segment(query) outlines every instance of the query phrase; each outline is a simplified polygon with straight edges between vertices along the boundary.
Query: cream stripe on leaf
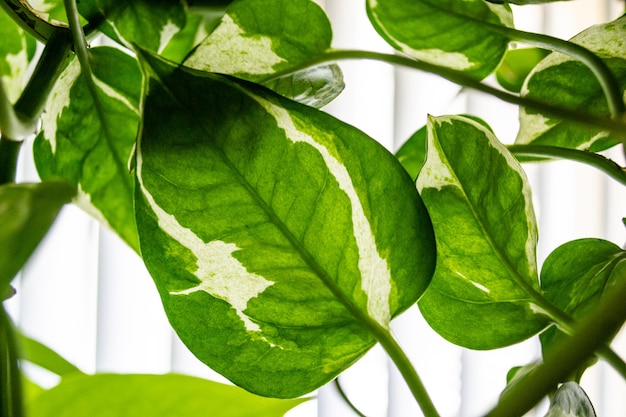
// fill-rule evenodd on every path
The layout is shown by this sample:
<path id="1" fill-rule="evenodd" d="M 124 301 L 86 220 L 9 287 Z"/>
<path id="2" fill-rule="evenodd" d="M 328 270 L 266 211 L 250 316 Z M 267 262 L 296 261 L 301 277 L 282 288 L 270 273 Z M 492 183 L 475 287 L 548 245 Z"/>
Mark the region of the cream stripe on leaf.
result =
<path id="1" fill-rule="evenodd" d="M 427 287 L 434 267 L 434 242 L 430 222 L 412 181 L 392 155 L 365 134 L 317 110 L 289 101 L 259 86 L 217 75 L 181 69 L 140 50 L 147 92 L 143 104 L 143 121 L 137 153 L 136 215 L 142 255 L 162 297 L 166 313 L 179 336 L 198 358 L 237 384 L 259 394 L 282 397 L 300 396 L 326 383 L 360 357 L 376 342 L 369 329 L 388 329 L 389 320 L 414 303 Z"/>
<path id="2" fill-rule="evenodd" d="M 456 344 L 475 349 L 491 349 L 519 342 L 533 335 L 545 325 L 544 319 L 531 308 L 533 293 L 539 291 L 536 257 L 537 230 L 530 191 L 525 175 L 520 165 L 484 124 L 462 116 L 445 116 L 429 118 L 426 161 L 417 178 L 417 186 L 432 219 L 437 241 L 437 267 L 433 281 L 419 303 L 422 313 L 431 326 L 443 336 Z"/>

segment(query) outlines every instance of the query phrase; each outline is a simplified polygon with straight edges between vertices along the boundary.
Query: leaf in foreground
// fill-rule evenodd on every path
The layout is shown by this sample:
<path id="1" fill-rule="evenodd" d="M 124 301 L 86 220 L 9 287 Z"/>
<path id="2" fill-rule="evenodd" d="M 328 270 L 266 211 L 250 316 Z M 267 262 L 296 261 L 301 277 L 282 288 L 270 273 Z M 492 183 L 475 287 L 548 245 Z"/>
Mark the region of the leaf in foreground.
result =
<path id="1" fill-rule="evenodd" d="M 148 93 L 144 100 L 143 128 L 137 150 L 136 209 L 142 256 L 155 282 L 172 326 L 196 356 L 229 379 L 252 392 L 273 397 L 296 397 L 320 387 L 361 357 L 376 342 L 367 328 L 388 331 L 389 320 L 414 303 L 428 285 L 434 264 L 434 244 L 430 222 L 410 177 L 383 147 L 359 131 L 319 111 L 285 99 L 264 88 L 234 78 L 179 68 L 141 51 Z"/>
<path id="2" fill-rule="evenodd" d="M 112 374 L 100 374 L 92 375 L 76 374 L 63 379 L 59 385 L 37 396 L 35 400 L 28 405 L 29 416 L 36 417 L 130 417 L 147 416 L 170 417 L 203 417 L 208 416 L 231 417 L 279 417 L 308 399 L 281 400 L 259 397 L 244 391 L 236 387 L 194 377 L 174 374 L 152 375 L 130 374 L 126 375 Z"/>
<path id="3" fill-rule="evenodd" d="M 113 229 L 134 249 L 138 249 L 133 207 L 133 178 L 129 171 L 128 162 L 134 145 L 139 119 L 138 101 L 141 76 L 135 60 L 119 50 L 107 47 L 90 48 L 90 57 L 94 74 L 95 96 L 88 86 L 77 59 L 72 61 L 55 85 L 43 116 L 42 130 L 36 138 L 33 151 L 38 172 L 43 179 L 60 177 L 74 184 L 78 191 L 76 204 L 92 216 Z"/>
<path id="4" fill-rule="evenodd" d="M 367 7 L 370 20 L 379 34 L 395 48 L 419 60 L 461 71 L 480 79 L 484 78 L 495 70 L 506 51 L 509 39 L 490 30 L 484 23 L 508 26 L 512 26 L 512 14 L 508 5 L 497 5 L 488 3 L 482 0 L 367 0 Z"/>
<path id="5" fill-rule="evenodd" d="M 431 117 L 428 124 L 428 144 L 426 162 L 417 178 L 417 187 L 431 216 L 437 242 L 437 267 L 431 284 L 418 305 L 428 323 L 440 334 L 451 342 L 473 349 L 491 349 L 516 343 L 533 335 L 545 325 L 544 320 L 534 312 L 533 294 L 539 291 L 535 254 L 537 233 L 529 186 L 521 166 L 488 129 L 479 123 L 463 116 Z"/>
<path id="6" fill-rule="evenodd" d="M 566 108 L 573 109 L 598 116 L 611 117 L 603 90 L 596 78 L 588 67 L 573 58 L 563 54 L 554 52 L 549 55 L 538 64 L 529 75 L 521 91 L 522 96 Z M 597 128 L 584 126 L 541 114 L 528 108 L 520 107 L 520 129 L 515 143 L 556 146 L 598 152 L 620 143 L 619 138 Z M 599 25 L 593 26 L 572 38 L 571 42 L 584 46 L 602 58 L 616 78 L 623 95 L 626 88 L 626 51 L 623 40 L 626 35 L 626 15 L 614 21 Z"/>
<path id="7" fill-rule="evenodd" d="M 37 184 L 8 184 L 0 187 L 0 247 L 0 290 L 4 291 L 5 288 L 24 265 L 52 224 L 62 206 L 70 201 L 75 193 L 74 187 L 64 181 L 47 181 Z"/>

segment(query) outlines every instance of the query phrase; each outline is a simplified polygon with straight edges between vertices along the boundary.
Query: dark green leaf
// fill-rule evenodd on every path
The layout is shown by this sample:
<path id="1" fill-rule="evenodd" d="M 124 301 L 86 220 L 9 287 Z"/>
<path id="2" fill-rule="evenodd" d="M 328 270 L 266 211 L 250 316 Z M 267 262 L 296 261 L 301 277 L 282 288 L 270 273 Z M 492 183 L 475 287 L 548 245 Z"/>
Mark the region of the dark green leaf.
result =
<path id="1" fill-rule="evenodd" d="M 75 193 L 74 187 L 63 181 L 46 181 L 38 184 L 8 184 L 0 187 L 0 249 L 0 290 L 3 291 L 29 258 L 53 222 L 60 208 L 71 200 Z"/>
<path id="2" fill-rule="evenodd" d="M 83 0 L 78 3 L 80 13 L 90 22 L 103 22 L 98 28 L 110 37 L 127 45 L 136 44 L 153 51 L 162 51 L 174 35 L 185 26 L 186 18 L 184 0 L 127 0 L 123 1 L 111 0 Z"/>
<path id="3" fill-rule="evenodd" d="M 134 249 L 138 249 L 133 207 L 133 183 L 128 164 L 135 141 L 139 120 L 138 102 L 141 76 L 135 60 L 117 49 L 102 47 L 89 49 L 94 75 L 94 88 L 90 89 L 75 58 L 56 83 L 43 117 L 43 128 L 35 140 L 34 149 L 35 162 L 41 178 L 61 177 L 76 185 L 78 189 L 77 205 L 114 230 Z"/>
<path id="4" fill-rule="evenodd" d="M 537 65 L 527 78 L 521 92 L 522 96 L 550 103 L 557 106 L 574 109 L 595 115 L 609 117 L 610 114 L 602 88 L 592 72 L 582 63 L 560 53 L 552 53 Z M 620 142 L 618 138 L 596 128 L 585 127 L 541 114 L 526 108 L 520 108 L 520 130 L 515 143 L 559 146 L 583 150 L 600 151 L 608 148 Z M 592 26 L 570 40 L 575 43 L 586 47 L 601 57 L 612 71 L 619 83 L 623 94 L 626 87 L 626 49 L 623 41 L 626 36 L 626 17 L 622 17 L 613 22 Z"/>
<path id="5" fill-rule="evenodd" d="M 547 413 L 544 417 L 597 417 L 592 404 L 583 389 L 575 382 L 570 381 L 562 384 L 555 393 L 552 399 Z"/>
<path id="6" fill-rule="evenodd" d="M 582 318 L 597 305 L 606 288 L 611 286 L 612 272 L 618 262 L 626 257 L 623 251 L 616 244 L 600 239 L 581 239 L 566 243 L 555 250 L 546 258 L 541 273 L 541 284 L 545 297 L 559 308 L 577 319 Z M 542 349 L 544 353 L 565 336 L 555 327 L 551 327 L 541 334 Z"/>
<path id="7" fill-rule="evenodd" d="M 63 377 L 78 372 L 82 372 L 78 368 L 49 347 L 39 342 L 24 335 L 21 335 L 19 342 L 21 359 L 28 361 L 41 367 L 59 376 Z"/>
<path id="8" fill-rule="evenodd" d="M 29 416 L 36 417 L 179 417 L 204 417 L 208 416 L 231 417 L 282 417 L 286 412 L 308 399 L 281 400 L 259 397 L 246 392 L 239 388 L 194 377 L 173 374 L 159 375 L 128 375 L 106 374 L 86 375 L 76 374 L 63 379 L 59 385 L 41 394 L 28 406 Z"/>
<path id="9" fill-rule="evenodd" d="M 158 287 L 169 320 L 185 344 L 204 362 L 239 385 L 259 394 L 278 397 L 293 397 L 307 393 L 334 378 L 376 343 L 365 326 L 388 328 L 390 319 L 413 304 L 428 285 L 434 264 L 434 242 L 430 222 L 410 177 L 384 148 L 358 130 L 312 108 L 287 100 L 260 86 L 228 77 L 180 68 L 140 51 L 149 92 L 144 99 L 143 129 L 137 149 L 136 209 L 142 256 Z"/>
<path id="10" fill-rule="evenodd" d="M 451 342 L 474 349 L 491 349 L 515 343 L 530 337 L 545 326 L 544 318 L 535 313 L 533 294 L 539 291 L 535 253 L 537 236 L 536 225 L 529 187 L 523 170 L 515 159 L 487 128 L 471 119 L 460 116 L 430 118 L 428 126 L 428 146 L 426 162 L 417 178 L 417 185 L 432 220 L 437 242 L 437 268 L 431 284 L 419 303 L 422 313 L 432 327 Z"/>
<path id="11" fill-rule="evenodd" d="M 367 5 L 370 21 L 381 36 L 395 48 L 417 59 L 465 72 L 480 79 L 484 78 L 495 70 L 507 49 L 509 40 L 502 35 L 495 33 L 483 24 L 486 22 L 499 25 L 512 26 L 512 15 L 509 7 L 491 4 L 482 0 L 368 0 Z"/>
<path id="12" fill-rule="evenodd" d="M 519 93 L 527 76 L 530 72 L 543 58 L 549 54 L 549 51 L 539 48 L 521 48 L 507 51 L 503 61 L 501 63 L 496 72 L 496 78 L 500 85 L 510 91 Z"/>

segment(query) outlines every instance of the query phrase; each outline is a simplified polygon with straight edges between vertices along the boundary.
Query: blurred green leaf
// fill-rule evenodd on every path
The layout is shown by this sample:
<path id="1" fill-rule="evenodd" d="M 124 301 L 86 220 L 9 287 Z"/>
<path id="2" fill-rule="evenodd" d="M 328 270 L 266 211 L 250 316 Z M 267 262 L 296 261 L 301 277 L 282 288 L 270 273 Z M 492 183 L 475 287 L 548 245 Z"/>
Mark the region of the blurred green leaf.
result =
<path id="1" fill-rule="evenodd" d="M 496 78 L 499 84 L 506 89 L 513 92 L 519 93 L 527 76 L 536 65 L 540 61 L 549 54 L 549 51 L 538 48 L 520 48 L 516 49 L 508 50 L 504 58 L 496 72 Z"/>

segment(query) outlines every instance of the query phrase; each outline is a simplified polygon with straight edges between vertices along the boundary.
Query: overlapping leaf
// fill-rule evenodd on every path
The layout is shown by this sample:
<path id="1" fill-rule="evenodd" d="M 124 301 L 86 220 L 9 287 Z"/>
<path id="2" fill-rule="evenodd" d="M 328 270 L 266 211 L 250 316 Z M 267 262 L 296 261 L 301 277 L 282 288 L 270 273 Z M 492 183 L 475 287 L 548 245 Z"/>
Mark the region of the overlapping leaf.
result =
<path id="1" fill-rule="evenodd" d="M 539 292 L 535 254 L 537 234 L 529 187 L 520 165 L 490 131 L 481 124 L 463 116 L 430 118 L 428 125 L 428 145 L 426 161 L 417 178 L 417 186 L 433 222 L 437 244 L 437 268 L 431 284 L 419 303 L 422 313 L 431 326 L 444 337 L 456 344 L 475 349 L 490 349 L 515 343 L 531 336 L 544 326 L 544 320 L 534 312 L 532 292 Z"/>
<path id="2" fill-rule="evenodd" d="M 63 379 L 59 385 L 38 395 L 28 406 L 29 416 L 36 417 L 128 417 L 147 416 L 170 417 L 202 417 L 206 416 L 237 417 L 251 416 L 262 417 L 279 417 L 308 399 L 281 400 L 259 397 L 232 386 L 189 376 L 172 374 L 160 375 L 122 374 L 100 374 L 92 375 L 76 374 Z"/>
<path id="3" fill-rule="evenodd" d="M 8 184 L 0 187 L 0 247 L 0 292 L 4 292 L 4 289 L 23 266 L 47 231 L 53 222 L 60 208 L 71 200 L 75 193 L 74 188 L 69 184 L 62 181 L 48 181 L 38 184 Z"/>
<path id="4" fill-rule="evenodd" d="M 38 172 L 42 178 L 61 177 L 76 185 L 79 194 L 76 203 L 86 211 L 113 229 L 133 248 L 138 248 L 132 203 L 133 183 L 128 164 L 135 141 L 139 119 L 138 105 L 141 76 L 135 60 L 117 49 L 104 47 L 90 49 L 92 65 L 94 75 L 92 89 L 80 71 L 80 67 L 76 58 L 66 69 L 55 86 L 43 117 L 43 128 L 34 142 L 34 154 Z"/>
<path id="5" fill-rule="evenodd" d="M 78 3 L 80 14 L 92 23 L 99 23 L 99 29 L 110 37 L 127 45 L 136 44 L 153 51 L 162 51 L 174 35 L 184 27 L 186 22 L 185 3 L 181 0 L 128 0 L 124 1 L 112 0 L 83 0 Z"/>
<path id="6" fill-rule="evenodd" d="M 507 51 L 504 58 L 496 72 L 496 78 L 499 84 L 510 91 L 518 93 L 520 92 L 526 78 L 539 61 L 549 54 L 549 51 L 539 48 L 520 48 Z"/>
<path id="7" fill-rule="evenodd" d="M 508 39 L 502 35 L 494 33 L 483 23 L 512 26 L 512 15 L 509 7 L 489 3 L 482 0 L 368 0 L 367 5 L 370 21 L 381 36 L 395 48 L 417 59 L 462 71 L 481 80 L 495 70 L 507 49 Z"/>
<path id="8" fill-rule="evenodd" d="M 141 135 L 137 150 L 136 210 L 142 255 L 160 293 L 170 321 L 185 344 L 204 362 L 247 390 L 274 397 L 296 397 L 317 388 L 350 365 L 376 342 L 367 328 L 387 329 L 390 319 L 414 303 L 428 285 L 434 264 L 434 244 L 430 222 L 412 181 L 393 156 L 361 132 L 321 112 L 283 98 L 262 87 L 227 77 L 180 68 L 140 51 L 147 79 Z"/>
<path id="9" fill-rule="evenodd" d="M 530 74 L 521 91 L 522 96 L 599 116 L 611 117 L 602 88 L 590 69 L 575 59 L 559 53 L 552 53 L 540 62 Z M 583 150 L 600 151 L 619 143 L 619 139 L 598 128 L 583 126 L 544 115 L 528 108 L 520 108 L 520 129 L 516 142 L 522 144 L 536 144 L 558 146 Z M 602 58 L 617 79 L 623 95 L 626 88 L 626 51 L 623 40 L 626 35 L 626 17 L 622 17 L 614 21 L 604 24 L 593 26 L 571 39 L 574 43 L 584 46 Z"/>

